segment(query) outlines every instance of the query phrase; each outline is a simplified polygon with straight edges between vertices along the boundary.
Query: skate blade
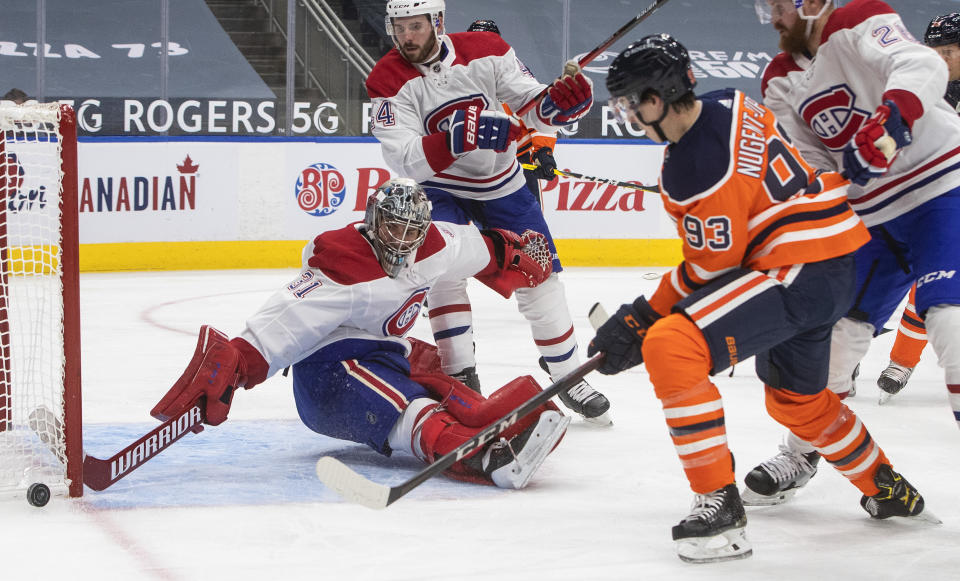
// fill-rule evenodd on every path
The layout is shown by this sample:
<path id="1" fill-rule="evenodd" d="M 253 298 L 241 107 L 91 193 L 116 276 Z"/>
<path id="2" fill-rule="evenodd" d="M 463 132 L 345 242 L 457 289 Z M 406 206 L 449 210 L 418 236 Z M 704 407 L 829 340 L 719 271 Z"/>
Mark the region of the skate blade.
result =
<path id="1" fill-rule="evenodd" d="M 612 419 L 608 411 L 600 415 L 595 417 L 589 418 L 591 417 L 582 416 L 585 422 L 598 426 L 603 427 L 609 427 L 613 425 Z"/>
<path id="2" fill-rule="evenodd" d="M 711 537 L 692 537 L 676 540 L 678 557 L 685 562 L 699 564 L 719 562 L 746 558 L 752 556 L 752 546 L 746 537 L 744 527 L 732 529 Z"/>
<path id="3" fill-rule="evenodd" d="M 943 521 L 925 507 L 923 511 L 919 514 L 912 517 L 904 517 L 914 521 L 925 522 L 930 524 L 937 525 L 942 525 Z"/>
<path id="4" fill-rule="evenodd" d="M 741 493 L 741 500 L 744 506 L 772 506 L 781 504 L 786 502 L 796 494 L 797 489 L 795 488 L 782 491 L 773 495 L 766 496 L 755 492 L 747 487 L 745 487 Z"/>
<path id="5" fill-rule="evenodd" d="M 943 521 L 925 508 L 924 511 L 919 514 L 911 516 L 891 516 L 883 519 L 871 518 L 871 522 L 895 522 L 899 525 L 904 526 L 915 526 L 942 525 Z"/>
<path id="6" fill-rule="evenodd" d="M 490 477 L 498 487 L 505 488 L 520 489 L 525 487 L 565 432 L 571 418 L 554 411 L 545 411 L 540 417 L 534 431 L 513 462 L 493 472 Z"/>

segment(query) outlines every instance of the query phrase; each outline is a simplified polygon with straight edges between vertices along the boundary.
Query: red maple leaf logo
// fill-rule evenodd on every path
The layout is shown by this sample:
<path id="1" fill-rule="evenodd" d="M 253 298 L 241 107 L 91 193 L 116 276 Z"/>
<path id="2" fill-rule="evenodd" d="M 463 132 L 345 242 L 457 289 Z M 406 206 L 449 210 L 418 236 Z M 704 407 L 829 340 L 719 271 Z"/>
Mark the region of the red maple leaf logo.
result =
<path id="1" fill-rule="evenodd" d="M 181 174 L 192 174 L 197 172 L 199 165 L 193 163 L 193 161 L 188 154 L 185 159 L 182 165 L 178 164 L 176 167 Z"/>

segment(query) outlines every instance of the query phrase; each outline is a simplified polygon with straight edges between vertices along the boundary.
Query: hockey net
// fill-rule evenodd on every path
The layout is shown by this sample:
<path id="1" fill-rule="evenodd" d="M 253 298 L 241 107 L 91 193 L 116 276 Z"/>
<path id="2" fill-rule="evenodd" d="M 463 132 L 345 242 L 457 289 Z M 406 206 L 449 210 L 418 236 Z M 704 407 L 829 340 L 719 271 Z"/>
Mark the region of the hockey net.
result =
<path id="1" fill-rule="evenodd" d="M 70 107 L 54 104 L 0 102 L 0 492 L 5 496 L 25 489 L 35 482 L 45 483 L 56 494 L 82 495 L 82 448 L 80 394 L 76 142 L 75 118 Z"/>

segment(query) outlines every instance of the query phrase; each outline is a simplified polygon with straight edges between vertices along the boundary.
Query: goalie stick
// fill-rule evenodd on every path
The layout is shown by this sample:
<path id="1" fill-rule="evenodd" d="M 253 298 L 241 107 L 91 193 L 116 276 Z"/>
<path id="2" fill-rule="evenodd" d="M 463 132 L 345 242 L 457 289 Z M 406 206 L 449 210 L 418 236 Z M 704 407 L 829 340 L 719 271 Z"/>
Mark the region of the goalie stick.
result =
<path id="1" fill-rule="evenodd" d="M 605 184 L 615 185 L 615 186 L 656 193 L 660 192 L 659 188 L 655 187 L 609 179 L 592 176 L 588 176 L 583 174 L 555 168 L 553 171 L 555 175 Z M 522 168 L 528 170 L 537 170 L 539 166 L 532 164 L 521 164 Z"/>
<path id="2" fill-rule="evenodd" d="M 203 398 L 199 398 L 192 406 L 182 413 L 162 423 L 146 434 L 108 459 L 101 459 L 85 454 L 83 462 L 83 483 L 94 491 L 103 491 L 164 450 L 190 431 L 197 433 L 203 430 L 204 412 Z"/>
<path id="3" fill-rule="evenodd" d="M 636 26 L 650 16 L 658 9 L 670 0 L 656 0 L 616 31 L 609 38 L 582 57 L 577 61 L 577 65 L 581 68 L 591 62 L 598 56 Z M 516 111 L 514 117 L 521 117 L 531 110 L 548 92 L 550 85 L 547 85 L 535 98 L 525 104 Z M 565 67 L 564 74 L 572 74 Z"/>
<path id="4" fill-rule="evenodd" d="M 519 420 L 561 392 L 575 385 L 588 373 L 598 368 L 602 361 L 603 354 L 598 354 L 471 438 L 423 469 L 411 478 L 400 484 L 392 487 L 371 481 L 359 474 L 337 459 L 329 456 L 320 457 L 316 466 L 317 476 L 324 484 L 346 500 L 376 509 L 386 508 L 430 478 L 442 472 L 474 450 L 488 443 Z M 597 302 L 589 311 L 588 318 L 595 329 L 609 318 L 602 306 Z"/>

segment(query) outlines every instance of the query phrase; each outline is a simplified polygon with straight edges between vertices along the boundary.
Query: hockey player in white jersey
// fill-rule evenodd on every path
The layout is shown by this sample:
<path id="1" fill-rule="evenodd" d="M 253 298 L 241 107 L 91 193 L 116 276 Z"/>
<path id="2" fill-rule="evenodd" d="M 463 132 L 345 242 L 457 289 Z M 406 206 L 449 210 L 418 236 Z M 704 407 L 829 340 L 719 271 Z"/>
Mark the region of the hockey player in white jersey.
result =
<path id="1" fill-rule="evenodd" d="M 921 353 L 927 343 L 926 331 L 922 319 L 917 315 L 914 303 L 915 285 L 911 290 L 899 324 L 895 341 L 890 353 L 890 363 L 880 374 L 877 384 L 881 391 L 879 403 L 883 404 L 903 389 L 920 360 Z M 924 44 L 934 49 L 944 60 L 948 67 L 949 79 L 944 99 L 960 114 L 960 13 L 955 12 L 933 18 L 928 25 L 924 37 Z"/>
<path id="2" fill-rule="evenodd" d="M 304 248 L 302 271 L 296 279 L 273 295 L 248 321 L 239 336 L 230 340 L 217 330 L 204 325 L 194 356 L 183 375 L 150 413 L 162 421 L 183 413 L 201 397 L 205 399 L 205 423 L 217 425 L 226 419 L 236 388 L 252 388 L 279 370 L 292 367 L 294 397 L 300 418 L 311 430 L 335 438 L 362 443 L 387 456 L 398 450 L 432 463 L 541 391 L 530 375 L 517 378 L 485 398 L 440 371 L 434 346 L 404 337 L 414 325 L 428 290 L 441 280 L 474 276 L 504 296 L 544 281 L 552 271 L 545 237 L 532 231 L 520 236 L 505 230 L 480 231 L 474 227 L 431 221 L 430 204 L 419 184 L 403 177 L 385 182 L 368 200 L 364 221 L 321 234 Z M 498 439 L 453 465 L 446 473 L 454 478 L 521 489 L 560 440 L 569 422 L 550 402 L 524 418 Z"/>
<path id="3" fill-rule="evenodd" d="M 912 284 L 917 283 L 916 312 L 925 319 L 929 339 L 944 370 L 954 418 L 960 423 L 960 255 L 960 142 L 960 119 L 944 99 L 948 76 L 947 66 L 937 53 L 914 40 L 894 10 L 880 0 L 854 0 L 839 8 L 829 0 L 757 0 L 757 9 L 780 34 L 780 52 L 768 66 L 761 82 L 765 105 L 772 109 L 805 158 L 821 169 L 841 170 L 852 183 L 848 194 L 851 205 L 871 230 L 872 239 L 857 252 L 857 297 L 851 310 L 833 328 L 828 387 L 843 397 L 849 392 L 854 369 Z M 754 468 L 746 477 L 745 503 L 774 505 L 787 499 L 815 474 L 819 456 L 811 445 L 789 433 L 780 454 Z"/>
<path id="4" fill-rule="evenodd" d="M 425 188 L 438 220 L 521 232 L 529 228 L 545 235 L 553 253 L 554 275 L 536 288 L 517 291 L 518 308 L 529 322 L 535 343 L 553 378 L 558 378 L 579 366 L 579 350 L 562 284 L 556 273 L 562 269 L 539 203 L 526 186 L 524 175 L 516 157 L 516 142 L 522 126 L 502 111 L 501 102 L 516 112 L 545 88 L 520 66 L 513 49 L 498 36 L 481 32 L 444 33 L 444 0 L 389 0 L 386 7 L 386 27 L 396 46 L 369 73 L 366 84 L 372 107 L 373 135 L 380 141 L 385 162 L 396 173 L 413 178 Z M 465 280 L 442 282 L 433 288 L 428 299 L 430 321 L 445 371 L 478 389 L 471 308 Z M 553 82 L 547 95 L 521 119 L 529 127 L 546 133 L 581 119 L 592 104 L 592 84 L 578 69 Z M 584 380 L 559 397 L 567 407 L 596 423 L 608 424 L 609 401 Z"/>

